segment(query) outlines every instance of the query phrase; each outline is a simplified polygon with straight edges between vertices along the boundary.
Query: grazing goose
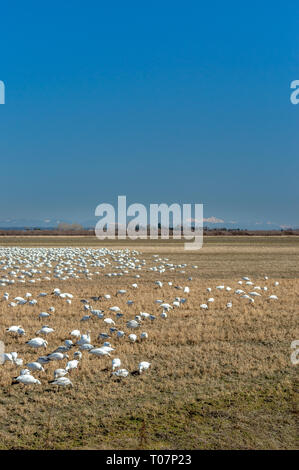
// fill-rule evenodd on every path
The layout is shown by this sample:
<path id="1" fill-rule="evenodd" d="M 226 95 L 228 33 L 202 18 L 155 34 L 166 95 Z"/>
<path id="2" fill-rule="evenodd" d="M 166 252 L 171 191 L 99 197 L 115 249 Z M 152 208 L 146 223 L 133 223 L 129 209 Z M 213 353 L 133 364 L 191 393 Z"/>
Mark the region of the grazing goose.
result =
<path id="1" fill-rule="evenodd" d="M 51 314 L 47 312 L 42 312 L 39 314 L 39 318 L 45 318 L 50 317 Z"/>
<path id="2" fill-rule="evenodd" d="M 81 351 L 75 351 L 74 354 L 74 358 L 78 358 L 79 360 L 82 359 L 82 355 Z M 93 348 L 94 347 L 90 348 L 93 349 Z M 90 346 L 92 346 L 91 344 Z"/>
<path id="3" fill-rule="evenodd" d="M 101 319 L 105 316 L 104 315 L 101 310 L 97 310 L 93 309 L 90 311 L 92 315 L 96 316 L 97 318 Z"/>
<path id="4" fill-rule="evenodd" d="M 98 357 L 107 355 L 110 356 L 110 354 L 108 350 L 106 348 L 102 347 L 103 348 L 95 348 L 90 350 L 89 353 L 94 355 L 98 356 Z"/>
<path id="5" fill-rule="evenodd" d="M 58 352 L 54 352 L 52 353 L 47 356 L 50 361 L 62 360 L 66 358 L 68 359 L 69 357 L 67 354 Z"/>
<path id="6" fill-rule="evenodd" d="M 54 329 L 46 325 L 44 326 L 40 329 L 40 330 L 35 333 L 38 334 L 42 334 L 47 335 L 55 331 L 54 330 Z"/>
<path id="7" fill-rule="evenodd" d="M 116 295 L 121 294 L 119 295 L 124 295 L 127 291 L 123 289 L 119 290 L 118 290 Z"/>
<path id="8" fill-rule="evenodd" d="M 138 367 L 139 373 L 140 374 L 145 370 L 147 370 L 151 365 L 151 363 L 145 361 L 141 361 L 143 362 L 140 362 Z"/>
<path id="9" fill-rule="evenodd" d="M 1 357 L 1 361 L 4 365 L 5 362 L 14 362 L 13 358 L 11 354 L 12 353 L 2 353 Z"/>
<path id="10" fill-rule="evenodd" d="M 145 318 L 149 318 L 150 316 L 150 314 L 145 312 L 140 312 L 140 317 Z"/>
<path id="11" fill-rule="evenodd" d="M 115 313 L 120 312 L 120 308 L 116 306 L 109 308 L 109 310 Z"/>
<path id="12" fill-rule="evenodd" d="M 42 365 L 38 362 L 29 362 L 31 363 L 27 363 L 26 365 L 30 370 L 35 371 L 44 371 L 44 369 Z"/>
<path id="13" fill-rule="evenodd" d="M 77 345 L 82 345 L 88 343 L 90 343 L 91 339 L 90 335 L 90 331 L 89 331 L 85 334 L 80 335 L 80 339 L 77 341 Z"/>
<path id="14" fill-rule="evenodd" d="M 56 348 L 53 352 L 53 353 L 56 352 L 54 353 L 59 352 L 64 353 L 68 351 L 69 351 L 70 348 L 68 346 L 64 345 L 60 345 L 60 346 Z"/>
<path id="15" fill-rule="evenodd" d="M 48 342 L 42 338 L 40 338 L 36 337 L 38 338 L 34 338 L 26 342 L 30 347 L 35 348 L 40 348 L 42 347 L 47 348 Z"/>
<path id="16" fill-rule="evenodd" d="M 38 358 L 37 361 L 38 362 L 41 364 L 46 364 L 50 362 L 49 358 L 47 357 L 49 356 L 42 356 Z"/>
<path id="17" fill-rule="evenodd" d="M 69 378 L 62 376 L 58 377 L 58 378 L 48 382 L 50 383 L 50 384 L 64 387 L 69 386 L 73 387 L 73 384 Z"/>
<path id="18" fill-rule="evenodd" d="M 121 360 L 119 358 L 116 358 L 112 359 L 112 371 L 113 371 L 117 368 L 121 366 Z"/>
<path id="19" fill-rule="evenodd" d="M 89 321 L 91 318 L 91 316 L 89 315 L 84 315 L 81 319 L 80 321 L 83 322 Z"/>
<path id="20" fill-rule="evenodd" d="M 77 360 L 72 360 L 68 362 L 66 366 L 65 370 L 68 371 L 75 369 L 78 367 L 79 361 Z"/>
<path id="21" fill-rule="evenodd" d="M 94 346 L 93 345 L 88 343 L 83 343 L 85 344 L 80 345 L 80 351 L 91 351 L 89 350 L 94 349 Z"/>
<path id="22" fill-rule="evenodd" d="M 23 359 L 19 358 L 16 358 L 14 361 L 15 365 L 19 366 L 19 367 L 23 366 Z"/>
<path id="23" fill-rule="evenodd" d="M 14 325 L 6 329 L 7 332 L 13 333 L 18 335 L 21 336 L 25 335 L 25 330 L 20 326 L 16 326 Z"/>
<path id="24" fill-rule="evenodd" d="M 59 368 L 54 371 L 54 379 L 58 379 L 57 378 L 65 376 L 68 372 L 66 369 Z"/>
<path id="25" fill-rule="evenodd" d="M 108 339 L 110 338 L 110 335 L 106 334 L 108 333 L 102 332 L 100 334 L 99 332 L 98 338 L 99 340 Z"/>
<path id="26" fill-rule="evenodd" d="M 73 336 L 77 338 L 80 338 L 81 334 L 79 330 L 73 330 L 70 334 L 70 336 Z"/>
<path id="27" fill-rule="evenodd" d="M 129 374 L 128 370 L 124 369 L 120 369 L 114 372 L 112 372 L 112 374 L 118 377 L 120 377 L 124 378 L 128 376 Z"/>
<path id="28" fill-rule="evenodd" d="M 132 343 L 136 342 L 137 338 L 138 337 L 134 334 L 130 334 L 128 337 L 131 343 L 132 341 Z"/>
<path id="29" fill-rule="evenodd" d="M 41 385 L 41 382 L 37 379 L 35 379 L 32 375 L 26 374 L 18 376 L 15 380 L 12 381 L 12 385 L 20 383 L 27 385 L 37 384 Z"/>
<path id="30" fill-rule="evenodd" d="M 27 300 L 21 297 L 17 297 L 13 299 L 16 301 L 17 301 L 18 305 L 23 305 L 27 303 Z"/>
<path id="31" fill-rule="evenodd" d="M 166 303 L 161 303 L 160 305 L 161 309 L 162 307 L 164 311 L 165 310 L 169 311 L 172 307 L 170 304 Z"/>
<path id="32" fill-rule="evenodd" d="M 127 322 L 127 327 L 133 329 L 137 328 L 141 325 L 135 320 L 132 320 Z"/>

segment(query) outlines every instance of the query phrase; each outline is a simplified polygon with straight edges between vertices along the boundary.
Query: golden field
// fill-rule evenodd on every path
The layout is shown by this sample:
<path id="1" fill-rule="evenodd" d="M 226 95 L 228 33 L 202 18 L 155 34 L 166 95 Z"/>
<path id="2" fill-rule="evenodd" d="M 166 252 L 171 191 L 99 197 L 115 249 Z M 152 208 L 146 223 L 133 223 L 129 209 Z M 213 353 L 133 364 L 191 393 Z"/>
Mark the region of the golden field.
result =
<path id="1" fill-rule="evenodd" d="M 53 370 L 66 364 L 56 362 L 45 365 L 45 372 L 33 373 L 43 384 L 36 386 L 10 385 L 19 370 L 9 362 L 0 367 L 0 449 L 294 449 L 298 446 L 297 437 L 298 397 L 296 387 L 297 366 L 290 364 L 291 342 L 298 338 L 299 258 L 299 238 L 292 237 L 209 237 L 201 251 L 185 252 L 179 242 L 100 242 L 91 237 L 33 237 L 27 240 L 16 237 L 3 237 L 0 246 L 107 246 L 110 250 L 126 247 L 140 251 L 139 259 L 146 259 L 146 268 L 138 272 L 140 279 L 135 279 L 135 270 L 122 277 L 105 277 L 105 273 L 114 271 L 108 266 L 90 280 L 84 279 L 43 281 L 39 283 L 1 287 L 0 299 L 6 290 L 12 299 L 30 292 L 39 302 L 34 308 L 28 305 L 9 308 L 6 301 L 0 300 L 0 340 L 4 341 L 6 351 L 17 351 L 25 364 L 55 349 L 66 339 L 73 328 L 92 331 L 93 345 L 98 346 L 97 334 L 108 329 L 101 319 L 93 318 L 87 323 L 79 322 L 84 313 L 81 299 L 88 299 L 93 307 L 114 318 L 108 308 L 117 304 L 125 316 L 117 320 L 117 328 L 126 330 L 126 321 L 142 311 L 158 315 L 155 321 L 145 320 L 140 329 L 149 333 L 149 339 L 131 344 L 127 338 L 119 340 L 112 336 L 110 340 L 116 351 L 110 358 L 91 357 L 85 352 L 77 370 L 68 374 L 75 387 L 58 390 L 47 382 L 53 379 Z M 243 276 L 249 276 L 255 285 L 268 286 L 268 291 L 251 304 L 233 293 Z M 46 338 L 49 343 L 47 350 L 32 351 L 24 342 L 34 337 L 43 324 L 48 324 L 56 330 Z M 187 267 L 171 272 L 159 273 L 146 270 L 153 265 L 153 253 L 176 264 L 187 263 Z M 187 302 L 169 312 L 167 319 L 160 319 L 156 298 L 171 303 L 177 296 L 186 297 Z M 123 367 L 132 372 L 126 379 L 111 377 L 111 357 L 121 357 Z M 75 296 L 70 306 L 50 294 L 56 287 Z M 17 339 L 4 331 L 11 325 L 22 325 L 27 335 Z M 152 363 L 151 368 L 140 375 L 135 373 L 141 359 Z M 51 318 L 41 321 L 37 314 L 55 306 L 55 312 Z M 90 296 L 111 294 L 111 300 L 91 301 Z M 199 306 L 212 296 L 216 299 L 207 311 Z M 232 292 L 215 290 L 219 284 L 232 287 Z M 190 293 L 186 294 L 173 286 L 190 286 Z M 118 289 L 127 289 L 125 296 L 116 295 Z M 278 295 L 278 300 L 266 300 L 270 294 Z M 163 282 L 162 289 L 155 286 L 156 279 Z M 47 297 L 37 297 L 40 292 L 50 293 Z M 133 282 L 138 282 L 138 289 L 130 288 Z M 232 309 L 225 308 L 228 301 L 233 303 Z M 135 300 L 132 306 L 126 305 L 128 299 Z"/>

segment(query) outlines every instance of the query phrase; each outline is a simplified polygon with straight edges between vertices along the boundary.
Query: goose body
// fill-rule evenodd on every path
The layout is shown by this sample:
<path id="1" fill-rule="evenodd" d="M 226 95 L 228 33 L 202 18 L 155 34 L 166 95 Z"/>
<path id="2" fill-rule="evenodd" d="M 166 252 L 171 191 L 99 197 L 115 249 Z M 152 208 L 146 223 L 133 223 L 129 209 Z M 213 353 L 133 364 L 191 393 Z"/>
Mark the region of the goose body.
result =
<path id="1" fill-rule="evenodd" d="M 80 338 L 81 334 L 79 330 L 73 330 L 72 332 L 71 330 L 70 336 L 73 336 L 77 338 Z"/>
<path id="2" fill-rule="evenodd" d="M 28 374 L 24 374 L 17 377 L 12 383 L 12 384 L 21 383 L 25 385 L 29 385 L 36 384 L 40 385 L 42 383 L 37 379 L 35 379 L 32 375 Z"/>
<path id="3" fill-rule="evenodd" d="M 20 326 L 16 326 L 14 325 L 6 329 L 7 332 L 16 334 L 20 336 L 26 335 L 25 334 L 25 330 Z"/>
<path id="4" fill-rule="evenodd" d="M 54 352 L 50 354 L 49 353 L 48 358 L 50 361 L 63 360 L 64 358 L 68 358 L 68 355 L 64 353 L 58 352 Z"/>
<path id="5" fill-rule="evenodd" d="M 110 356 L 109 350 L 108 352 L 107 349 L 103 348 L 95 348 L 93 349 L 92 349 L 88 352 L 91 354 L 98 356 L 98 357 L 107 355 Z"/>
<path id="6" fill-rule="evenodd" d="M 59 377 L 51 381 L 49 381 L 50 384 L 65 387 L 69 386 L 73 387 L 73 384 L 69 378 L 62 376 Z"/>
<path id="7" fill-rule="evenodd" d="M 117 368 L 121 366 L 121 360 L 118 358 L 114 358 L 112 361 L 112 371 L 113 371 Z"/>
<path id="8" fill-rule="evenodd" d="M 137 338 L 138 337 L 134 334 L 130 334 L 128 337 L 128 340 L 129 338 L 130 342 L 134 342 L 132 343 L 136 342 Z"/>
<path id="9" fill-rule="evenodd" d="M 128 370 L 124 369 L 120 369 L 114 372 L 112 372 L 112 374 L 118 377 L 120 377 L 124 378 L 128 376 L 129 374 Z"/>
<path id="10" fill-rule="evenodd" d="M 67 371 L 75 369 L 78 367 L 79 361 L 77 360 L 72 360 L 68 362 L 65 369 Z"/>
<path id="11" fill-rule="evenodd" d="M 133 329 L 138 328 L 140 326 L 138 322 L 136 320 L 132 320 L 127 322 L 127 327 Z"/>
<path id="12" fill-rule="evenodd" d="M 26 365 L 28 368 L 29 369 L 33 371 L 44 371 L 44 369 L 42 365 L 38 362 L 29 362 L 31 363 L 27 363 Z"/>
<path id="13" fill-rule="evenodd" d="M 42 338 L 37 337 L 30 340 L 25 344 L 28 344 L 30 347 L 35 348 L 39 348 L 43 347 L 46 348 L 48 344 L 48 342 Z"/>
<path id="14" fill-rule="evenodd" d="M 54 330 L 54 329 L 50 327 L 46 326 L 44 326 L 36 333 L 39 334 L 47 335 L 49 334 L 55 331 Z"/>
<path id="15" fill-rule="evenodd" d="M 138 367 L 139 373 L 140 374 L 145 370 L 149 369 L 149 368 L 151 365 L 152 364 L 146 361 L 141 361 L 143 362 L 140 362 Z"/>
<path id="16" fill-rule="evenodd" d="M 58 379 L 57 378 L 65 376 L 68 372 L 66 369 L 59 368 L 54 371 L 54 379 Z"/>

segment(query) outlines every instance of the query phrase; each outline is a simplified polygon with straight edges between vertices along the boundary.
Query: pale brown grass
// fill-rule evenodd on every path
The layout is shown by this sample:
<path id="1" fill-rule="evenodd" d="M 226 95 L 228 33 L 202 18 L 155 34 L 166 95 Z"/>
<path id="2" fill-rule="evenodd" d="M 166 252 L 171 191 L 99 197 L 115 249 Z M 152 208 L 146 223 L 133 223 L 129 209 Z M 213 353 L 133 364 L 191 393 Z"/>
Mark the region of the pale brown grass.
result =
<path id="1" fill-rule="evenodd" d="M 172 254 L 168 250 L 169 261 L 189 263 L 185 274 L 177 272 L 158 275 L 151 272 L 141 272 L 141 279 L 135 280 L 134 274 L 121 278 L 107 278 L 102 274 L 91 281 L 84 280 L 43 282 L 37 285 L 2 288 L 9 291 L 12 298 L 30 291 L 35 299 L 40 291 L 50 292 L 55 286 L 76 295 L 70 306 L 54 296 L 39 298 L 38 306 L 7 307 L 7 302 L 0 301 L 0 333 L 8 351 L 17 350 L 26 363 L 45 353 L 32 351 L 24 344 L 44 323 L 55 327 L 55 333 L 47 337 L 50 351 L 62 343 L 72 329 L 92 330 L 92 345 L 100 344 L 95 338 L 99 332 L 108 330 L 102 320 L 94 319 L 87 323 L 79 323 L 83 313 L 81 298 L 108 293 L 114 295 L 119 288 L 127 288 L 128 294 L 107 301 L 91 302 L 94 307 L 104 309 L 116 304 L 124 311 L 125 317 L 117 321 L 117 327 L 125 330 L 125 322 L 141 311 L 158 314 L 159 309 L 153 301 L 158 298 L 172 300 L 177 296 L 183 296 L 182 292 L 164 284 L 162 289 L 155 288 L 154 280 L 172 280 L 175 285 L 189 285 L 191 289 L 187 302 L 181 308 L 171 311 L 167 320 L 145 321 L 140 330 L 149 332 L 148 341 L 131 344 L 126 340 L 110 339 L 116 348 L 114 357 L 120 357 L 125 368 L 135 371 L 140 360 L 149 360 L 153 367 L 142 375 L 132 375 L 121 381 L 111 377 L 110 369 L 111 359 L 91 357 L 85 352 L 79 370 L 71 373 L 74 389 L 57 391 L 46 382 L 53 378 L 53 369 L 65 365 L 65 361 L 46 366 L 46 372 L 33 374 L 43 382 L 41 386 L 26 388 L 21 385 L 11 386 L 11 379 L 19 369 L 7 363 L 1 368 L 0 385 L 0 447 L 4 449 L 23 448 L 63 448 L 130 449 L 140 447 L 154 449 L 250 449 L 292 449 L 296 447 L 296 407 L 295 366 L 290 363 L 290 343 L 298 337 L 297 320 L 298 290 L 299 284 L 295 266 L 299 251 L 296 243 L 287 247 L 246 245 L 225 247 L 220 245 L 206 247 L 206 251 L 191 254 L 177 250 Z M 224 283 L 234 289 L 238 287 L 237 280 L 249 273 L 257 285 L 269 285 L 269 293 L 277 293 L 279 300 L 272 302 L 257 297 L 253 307 L 232 293 L 214 290 L 216 285 Z M 27 332 L 26 338 L 16 339 L 2 332 L 11 324 L 21 324 Z M 215 302 L 207 312 L 198 307 L 210 296 L 205 290 L 212 286 Z M 51 319 L 42 321 L 38 320 L 38 313 L 47 309 L 52 304 L 57 310 Z M 159 251 L 155 249 L 139 257 L 150 262 L 152 253 Z M 138 291 L 128 287 L 134 282 L 138 282 Z M 224 307 L 231 299 L 234 307 L 229 310 Z M 280 286 L 273 288 L 274 278 L 280 280 Z M 128 299 L 134 300 L 134 305 L 129 307 L 125 304 Z M 264 274 L 269 274 L 269 282 L 263 280 Z M 199 270 L 192 269 L 191 264 L 198 264 Z M 191 274 L 193 281 L 186 281 Z"/>

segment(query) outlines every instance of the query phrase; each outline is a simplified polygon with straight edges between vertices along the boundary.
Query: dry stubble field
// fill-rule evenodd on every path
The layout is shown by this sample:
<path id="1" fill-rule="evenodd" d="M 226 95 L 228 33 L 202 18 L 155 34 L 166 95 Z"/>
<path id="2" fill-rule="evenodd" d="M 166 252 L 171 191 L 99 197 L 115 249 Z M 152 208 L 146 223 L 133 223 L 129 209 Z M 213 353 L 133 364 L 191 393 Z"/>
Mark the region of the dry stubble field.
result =
<path id="1" fill-rule="evenodd" d="M 137 290 L 130 289 L 135 273 L 122 278 L 108 278 L 101 274 L 92 280 L 44 281 L 37 285 L 1 288 L 1 297 L 6 289 L 12 298 L 30 291 L 35 299 L 40 291 L 51 292 L 56 286 L 75 295 L 71 306 L 54 297 L 39 298 L 38 307 L 7 308 L 7 302 L 0 301 L 0 340 L 4 340 L 7 351 L 17 350 L 26 363 L 45 353 L 30 350 L 24 343 L 46 322 L 55 328 L 55 336 L 49 338 L 49 352 L 62 343 L 72 329 L 107 331 L 100 319 L 92 319 L 88 324 L 79 323 L 83 313 L 82 298 L 109 293 L 113 296 L 109 304 L 101 301 L 93 303 L 94 308 L 106 309 L 117 304 L 126 315 L 118 321 L 118 327 L 125 329 L 125 321 L 141 311 L 157 314 L 159 310 L 155 300 L 160 298 L 170 302 L 183 293 L 167 285 L 167 281 L 173 281 L 174 285 L 189 286 L 188 301 L 178 309 L 171 310 L 166 320 L 158 319 L 141 328 L 149 333 L 148 341 L 131 344 L 126 340 L 110 339 L 126 369 L 134 371 L 142 359 L 151 362 L 153 367 L 140 376 L 134 374 L 122 380 L 111 377 L 111 359 L 91 357 L 85 352 L 79 370 L 70 374 L 75 387 L 58 391 L 46 382 L 53 378 L 53 370 L 61 365 L 49 363 L 45 373 L 34 373 L 42 382 L 41 386 L 10 385 L 18 369 L 8 363 L 0 367 L 0 449 L 294 449 L 297 445 L 297 422 L 296 367 L 290 363 L 290 343 L 299 337 L 297 325 L 299 240 L 295 237 L 240 237 L 228 238 L 210 237 L 199 252 L 185 252 L 179 243 L 126 243 L 127 247 L 140 250 L 148 265 L 152 265 L 152 254 L 158 254 L 175 263 L 188 263 L 185 274 L 141 272 Z M 38 238 L 22 239 L 2 238 L 1 246 L 106 246 L 113 249 L 121 247 L 119 243 L 99 243 L 93 238 Z M 252 305 L 232 293 L 238 286 L 237 281 L 247 275 L 259 286 L 269 285 L 269 294 L 276 293 L 277 301 L 267 301 L 264 295 Z M 5 334 L 5 328 L 13 324 L 21 324 L 27 332 L 26 337 L 17 340 Z M 51 320 L 42 322 L 38 318 L 38 313 L 47 309 L 51 304 L 57 309 Z M 207 287 L 211 287 L 215 301 L 206 312 L 198 307 L 208 299 Z M 222 283 L 233 288 L 232 292 L 217 291 L 215 287 Z M 113 297 L 120 288 L 129 290 L 125 296 Z M 155 287 L 154 280 L 164 281 L 162 290 Z M 126 306 L 127 299 L 134 299 L 134 306 Z M 226 309 L 226 303 L 231 300 L 234 308 Z M 194 264 L 199 265 L 197 270 L 190 268 Z M 273 287 L 277 279 L 281 285 Z"/>

